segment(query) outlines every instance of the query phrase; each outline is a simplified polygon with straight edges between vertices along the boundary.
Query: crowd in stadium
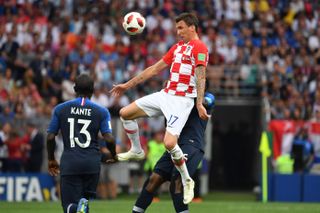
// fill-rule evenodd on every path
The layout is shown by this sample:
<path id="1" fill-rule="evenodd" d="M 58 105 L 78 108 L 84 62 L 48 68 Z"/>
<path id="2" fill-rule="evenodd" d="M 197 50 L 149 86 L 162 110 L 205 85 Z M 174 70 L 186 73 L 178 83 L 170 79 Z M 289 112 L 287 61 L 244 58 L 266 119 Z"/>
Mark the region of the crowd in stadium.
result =
<path id="1" fill-rule="evenodd" d="M 207 73 L 210 84 L 210 89 L 219 98 L 225 96 L 229 97 L 248 96 L 264 97 L 270 105 L 269 111 L 271 119 L 285 119 L 308 120 L 312 118 L 316 110 L 320 108 L 320 45 L 320 6 L 314 1 L 292 0 L 197 0 L 193 1 L 173 0 L 128 0 L 124 1 L 112 0 L 59 0 L 55 1 L 45 0 L 1 0 L 0 6 L 0 142 L 11 141 L 7 145 L 7 151 L 1 146 L 0 159 L 6 158 L 23 162 L 28 158 L 28 148 L 24 148 L 30 139 L 26 127 L 29 119 L 33 119 L 38 129 L 44 134 L 53 108 L 58 103 L 74 98 L 73 82 L 77 74 L 87 72 L 94 76 L 96 86 L 93 100 L 110 109 L 112 116 L 117 117 L 119 109 L 138 97 L 160 89 L 167 76 L 167 71 L 119 98 L 111 97 L 108 92 L 113 85 L 130 79 L 145 68 L 161 58 L 171 45 L 176 42 L 174 18 L 178 13 L 185 11 L 195 11 L 200 21 L 200 36 L 209 48 L 210 58 Z M 140 11 L 146 18 L 146 28 L 142 35 L 130 37 L 122 28 L 122 16 L 129 11 Z M 162 128 L 163 119 L 145 122 L 143 132 L 155 132 Z"/>

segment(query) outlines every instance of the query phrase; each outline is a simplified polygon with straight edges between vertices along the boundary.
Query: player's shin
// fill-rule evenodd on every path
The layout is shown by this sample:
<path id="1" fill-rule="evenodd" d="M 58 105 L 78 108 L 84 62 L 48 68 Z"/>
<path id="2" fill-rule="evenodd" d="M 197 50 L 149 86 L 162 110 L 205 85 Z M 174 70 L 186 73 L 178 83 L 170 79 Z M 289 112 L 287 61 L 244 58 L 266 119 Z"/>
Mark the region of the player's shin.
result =
<path id="1" fill-rule="evenodd" d="M 173 201 L 174 207 L 177 213 L 189 213 L 188 206 L 189 205 L 184 204 L 183 201 L 183 194 L 182 192 L 177 194 L 176 193 L 172 194 L 171 195 Z"/>
<path id="2" fill-rule="evenodd" d="M 189 212 L 188 209 L 188 205 L 184 204 L 183 201 L 182 185 L 181 180 L 180 178 L 174 177 L 175 178 L 171 180 L 170 187 L 170 192 L 174 206 L 176 212 L 178 213 L 182 212 L 186 213 Z"/>
<path id="3" fill-rule="evenodd" d="M 125 120 L 121 118 L 121 120 L 123 124 L 124 129 L 127 135 L 131 142 L 131 148 L 130 150 L 136 153 L 140 153 L 142 150 L 140 142 L 139 133 L 139 128 L 136 120 Z"/>
<path id="4" fill-rule="evenodd" d="M 174 164 L 176 168 L 179 172 L 180 173 L 183 185 L 185 185 L 187 180 L 191 179 L 191 178 L 188 171 L 186 166 L 185 159 L 184 155 L 181 149 L 177 143 L 174 148 L 169 151 L 169 154 L 170 152 Z"/>
<path id="5" fill-rule="evenodd" d="M 174 163 L 181 176 L 182 181 L 183 185 L 183 203 L 186 204 L 190 203 L 192 200 L 194 196 L 194 190 L 193 192 L 194 186 L 194 182 L 191 178 L 187 169 L 187 167 L 185 161 L 185 157 L 182 151 L 178 145 L 176 145 L 171 151 L 170 149 L 171 156 Z"/>
<path id="6" fill-rule="evenodd" d="M 146 212 L 144 211 L 148 208 L 152 201 L 154 196 L 154 193 L 152 192 L 150 192 L 146 189 L 148 184 L 150 180 L 149 177 L 145 182 L 142 190 L 133 208 L 132 213 L 139 213 Z"/>

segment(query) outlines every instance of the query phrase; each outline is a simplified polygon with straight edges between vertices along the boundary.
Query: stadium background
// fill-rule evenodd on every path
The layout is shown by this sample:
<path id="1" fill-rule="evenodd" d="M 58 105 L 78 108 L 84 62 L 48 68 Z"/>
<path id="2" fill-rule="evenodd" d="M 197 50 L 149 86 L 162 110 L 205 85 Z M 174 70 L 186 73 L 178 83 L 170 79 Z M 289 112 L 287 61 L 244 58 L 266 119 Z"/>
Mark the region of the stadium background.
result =
<path id="1" fill-rule="evenodd" d="M 53 108 L 57 103 L 73 98 L 73 80 L 78 73 L 87 72 L 94 76 L 96 85 L 94 99 L 112 112 L 114 132 L 119 142 L 119 149 L 126 149 L 127 144 L 118 117 L 119 109 L 138 97 L 159 90 L 167 76 L 167 71 L 137 87 L 118 99 L 111 97 L 108 92 L 113 85 L 127 80 L 146 67 L 157 61 L 176 40 L 173 20 L 176 14 L 185 11 L 194 11 L 200 20 L 200 37 L 207 44 L 210 54 L 207 75 L 210 82 L 210 91 L 215 94 L 217 100 L 213 118 L 208 129 L 207 138 L 206 163 L 203 170 L 203 177 L 207 184 L 202 191 L 223 190 L 250 190 L 260 182 L 260 156 L 258 150 L 261 132 L 266 129 L 270 120 L 290 120 L 317 121 L 316 114 L 319 108 L 320 32 L 319 1 L 285 0 L 196 0 L 192 1 L 142 0 L 138 1 L 130 0 L 117 1 L 107 0 L 96 1 L 74 0 L 43 1 L 29 0 L 2 0 L 0 4 L 0 45 L 1 49 L 0 66 L 0 122 L 2 142 L 8 137 L 12 143 L 19 146 L 18 150 L 6 153 L 5 146 L 1 146 L 1 158 L 10 161 L 14 167 L 1 168 L 9 172 L 26 173 L 25 163 L 30 156 L 29 135 L 26 127 L 31 123 L 44 133 Z M 144 33 L 138 36 L 130 37 L 123 31 L 121 22 L 123 15 L 130 11 L 139 11 L 146 17 L 147 23 Z M 140 119 L 142 140 L 146 144 L 154 132 L 160 131 L 164 124 L 162 119 Z M 128 178 L 118 179 L 120 185 L 129 183 L 129 172 L 113 175 Z M 122 172 L 129 165 L 119 165 L 120 169 L 110 169 L 111 173 Z M 46 172 L 46 157 L 44 156 L 41 172 Z M 45 154 L 44 150 L 38 154 Z"/>

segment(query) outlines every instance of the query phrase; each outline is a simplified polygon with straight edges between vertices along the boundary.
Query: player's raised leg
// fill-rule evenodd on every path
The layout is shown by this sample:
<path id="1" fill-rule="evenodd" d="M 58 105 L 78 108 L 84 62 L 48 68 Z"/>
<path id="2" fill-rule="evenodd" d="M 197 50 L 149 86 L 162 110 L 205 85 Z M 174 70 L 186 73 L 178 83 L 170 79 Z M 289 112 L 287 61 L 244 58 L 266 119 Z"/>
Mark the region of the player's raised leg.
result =
<path id="1" fill-rule="evenodd" d="M 178 139 L 176 135 L 172 135 L 170 132 L 166 131 L 164 141 L 164 143 L 168 151 L 171 155 L 171 157 L 176 168 L 179 172 L 180 173 L 183 186 L 183 201 L 186 205 L 187 204 L 191 202 L 194 196 L 194 182 L 190 176 L 187 168 L 185 160 L 185 156 L 177 143 Z"/>
<path id="2" fill-rule="evenodd" d="M 194 183 L 189 174 L 185 161 L 185 156 L 183 152 L 178 144 L 178 138 L 181 132 L 187 121 L 191 111 L 194 105 L 194 99 L 186 97 L 180 96 L 173 96 L 169 94 L 163 94 L 168 100 L 166 104 L 162 105 L 163 111 L 167 121 L 165 137 L 164 138 L 164 143 L 166 148 L 170 154 L 176 168 L 180 173 L 183 185 L 184 201 L 185 204 L 189 203 L 192 201 L 194 194 L 193 190 L 194 186 Z"/>
<path id="3" fill-rule="evenodd" d="M 144 159 L 145 155 L 140 143 L 139 132 L 139 128 L 137 123 L 136 118 L 142 117 L 146 117 L 147 115 L 144 111 L 137 106 L 135 102 L 134 102 L 129 105 L 125 107 L 120 110 L 120 117 L 123 124 L 124 129 L 131 143 L 131 147 L 129 151 L 127 152 L 118 154 L 118 161 L 136 160 L 140 160 Z"/>

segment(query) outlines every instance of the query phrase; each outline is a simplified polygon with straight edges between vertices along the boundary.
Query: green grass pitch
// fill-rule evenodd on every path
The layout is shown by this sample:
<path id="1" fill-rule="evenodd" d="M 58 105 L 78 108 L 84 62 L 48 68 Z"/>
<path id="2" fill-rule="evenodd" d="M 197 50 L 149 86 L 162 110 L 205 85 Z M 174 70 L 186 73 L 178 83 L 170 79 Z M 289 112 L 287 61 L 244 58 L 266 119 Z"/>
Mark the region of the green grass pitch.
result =
<path id="1" fill-rule="evenodd" d="M 190 212 L 199 213 L 315 213 L 320 212 L 320 203 L 269 203 L 265 204 L 253 201 L 217 201 L 207 200 L 202 203 L 195 203 L 190 205 Z M 22 202 L 20 203 L 0 202 L 0 212 L 5 213 L 62 213 L 62 209 L 59 202 Z M 90 202 L 90 213 L 127 213 L 131 212 L 132 206 L 134 204 L 134 200 L 119 199 L 112 201 L 94 201 Z M 147 211 L 149 213 L 165 213 L 174 212 L 174 210 L 171 201 L 166 199 L 151 205 Z"/>
<path id="2" fill-rule="evenodd" d="M 320 213 L 320 203 L 282 203 L 270 202 L 265 204 L 257 201 L 255 196 L 251 193 L 245 192 L 214 192 L 204 196 L 204 202 L 200 203 L 192 203 L 190 206 L 190 212 L 199 213 Z M 0 203 L 0 213 L 63 213 L 60 202 L 1 202 Z M 137 194 L 131 195 L 126 195 L 122 194 L 115 200 L 102 200 L 90 201 L 90 213 L 130 213 L 133 205 L 138 195 Z M 160 196 L 161 201 L 157 203 L 154 203 L 148 208 L 147 213 L 168 213 L 175 212 L 169 195 L 165 193 Z"/>

